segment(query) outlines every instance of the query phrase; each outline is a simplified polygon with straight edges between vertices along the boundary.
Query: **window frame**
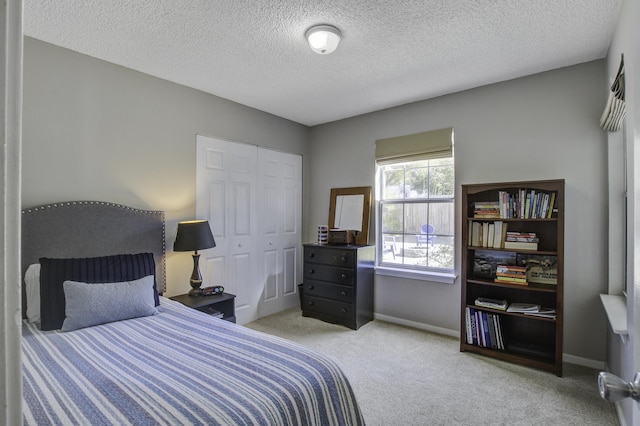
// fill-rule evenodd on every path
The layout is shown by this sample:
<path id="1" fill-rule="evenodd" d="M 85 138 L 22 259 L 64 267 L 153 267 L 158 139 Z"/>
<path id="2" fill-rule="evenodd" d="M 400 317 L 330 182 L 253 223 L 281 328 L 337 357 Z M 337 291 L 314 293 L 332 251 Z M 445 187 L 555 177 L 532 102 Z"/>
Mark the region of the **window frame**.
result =
<path id="1" fill-rule="evenodd" d="M 401 164 L 424 161 L 424 155 L 415 158 L 407 157 L 397 162 L 376 163 L 375 182 L 376 180 L 375 190 L 376 198 L 375 202 L 376 260 L 375 269 L 377 275 L 389 276 L 435 282 L 450 284 L 455 284 L 457 259 L 455 217 L 456 206 L 455 191 L 455 160 L 452 152 L 450 156 L 444 158 L 451 158 L 454 180 L 451 197 L 396 199 L 383 200 L 382 192 L 384 185 L 383 181 L 385 167 Z M 440 203 L 452 204 L 453 214 L 451 226 L 452 232 L 451 236 L 452 240 L 453 264 L 451 268 L 422 267 L 418 266 L 396 264 L 383 261 L 385 235 L 382 231 L 382 212 L 385 205 L 400 205 L 405 206 L 411 204 L 424 204 L 428 205 Z M 443 159 L 442 155 L 429 160 Z M 403 224 L 403 235 L 412 235 L 404 233 L 404 225 Z"/>

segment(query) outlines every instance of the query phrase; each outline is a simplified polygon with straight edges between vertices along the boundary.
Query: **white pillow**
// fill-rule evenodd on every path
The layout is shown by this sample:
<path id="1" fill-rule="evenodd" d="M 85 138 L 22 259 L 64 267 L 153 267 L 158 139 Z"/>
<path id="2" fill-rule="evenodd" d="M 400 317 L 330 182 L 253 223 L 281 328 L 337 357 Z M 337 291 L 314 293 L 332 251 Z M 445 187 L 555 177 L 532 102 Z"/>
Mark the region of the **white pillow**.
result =
<path id="1" fill-rule="evenodd" d="M 26 314 L 28 321 L 32 323 L 36 322 L 40 322 L 40 309 L 41 305 L 40 294 L 40 272 L 41 266 L 38 262 L 37 264 L 31 264 L 27 269 L 25 273 L 24 279 L 26 290 L 27 305 Z"/>

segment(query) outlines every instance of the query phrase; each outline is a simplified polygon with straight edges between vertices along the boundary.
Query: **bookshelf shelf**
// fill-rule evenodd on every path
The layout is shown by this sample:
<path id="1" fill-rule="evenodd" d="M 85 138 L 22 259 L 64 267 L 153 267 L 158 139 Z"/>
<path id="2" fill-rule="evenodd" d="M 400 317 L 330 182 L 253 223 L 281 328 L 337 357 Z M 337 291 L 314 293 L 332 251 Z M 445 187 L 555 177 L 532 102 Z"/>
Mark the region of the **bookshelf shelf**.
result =
<path id="1" fill-rule="evenodd" d="M 476 284 L 484 286 L 490 286 L 506 288 L 515 290 L 519 290 L 529 292 L 544 292 L 557 293 L 557 285 L 549 285 L 533 283 L 530 283 L 526 286 L 512 284 L 502 283 L 497 283 L 493 281 L 484 280 L 476 279 L 468 279 L 466 284 Z"/>
<path id="2" fill-rule="evenodd" d="M 462 185 L 462 248 L 461 334 L 460 350 L 473 352 L 510 362 L 548 371 L 562 377 L 564 234 L 564 180 L 546 180 Z M 555 316 L 546 317 L 476 306 L 476 298 L 486 298 L 526 304 L 555 310 Z M 495 282 L 496 274 L 499 280 L 515 282 Z M 504 248 L 505 245 L 519 248 Z M 495 208 L 490 214 L 486 210 Z"/>
<path id="3" fill-rule="evenodd" d="M 557 255 L 557 251 L 551 251 L 529 250 L 517 250 L 522 253 L 523 253 L 543 255 L 549 255 L 553 256 Z M 486 247 L 478 246 L 468 246 L 467 249 L 470 250 L 486 250 L 487 248 Z M 513 249 L 497 248 L 490 248 L 490 250 L 494 251 L 513 252 L 514 250 Z"/>

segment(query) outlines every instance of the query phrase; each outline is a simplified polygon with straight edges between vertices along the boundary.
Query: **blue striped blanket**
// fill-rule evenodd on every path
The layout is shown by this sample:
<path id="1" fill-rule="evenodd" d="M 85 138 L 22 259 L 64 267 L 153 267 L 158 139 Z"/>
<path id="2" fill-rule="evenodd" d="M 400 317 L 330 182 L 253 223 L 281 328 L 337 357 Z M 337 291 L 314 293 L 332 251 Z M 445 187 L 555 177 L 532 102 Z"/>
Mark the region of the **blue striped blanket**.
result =
<path id="1" fill-rule="evenodd" d="M 22 338 L 24 425 L 356 425 L 365 424 L 349 383 L 337 364 L 326 357 L 289 341 L 245 328 L 191 309 L 162 297 L 159 315 L 111 323 L 65 333 L 54 331 L 43 332 L 31 324 L 24 322 Z"/>

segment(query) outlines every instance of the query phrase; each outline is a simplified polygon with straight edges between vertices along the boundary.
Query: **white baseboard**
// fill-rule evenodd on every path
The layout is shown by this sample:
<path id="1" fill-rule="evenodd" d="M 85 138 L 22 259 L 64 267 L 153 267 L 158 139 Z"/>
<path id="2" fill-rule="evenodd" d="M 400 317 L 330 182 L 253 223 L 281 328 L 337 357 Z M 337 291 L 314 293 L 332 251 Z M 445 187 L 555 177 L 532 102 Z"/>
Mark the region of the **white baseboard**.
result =
<path id="1" fill-rule="evenodd" d="M 406 326 L 427 331 L 448 336 L 458 338 L 459 340 L 460 336 L 459 331 L 438 327 L 433 326 L 426 324 L 381 314 L 375 313 L 374 316 L 375 319 L 387 322 Z"/>
<path id="2" fill-rule="evenodd" d="M 375 313 L 374 316 L 375 319 L 401 325 L 423 330 L 452 337 L 459 339 L 460 335 L 459 331 L 434 326 L 423 323 L 408 320 L 381 314 Z M 570 355 L 565 353 L 563 356 L 563 362 L 564 362 L 587 367 L 599 370 L 605 370 L 605 362 Z"/>
<path id="3" fill-rule="evenodd" d="M 605 362 L 575 356 L 564 353 L 563 356 L 563 361 L 568 363 L 578 365 L 595 369 L 600 370 L 605 370 Z"/>

